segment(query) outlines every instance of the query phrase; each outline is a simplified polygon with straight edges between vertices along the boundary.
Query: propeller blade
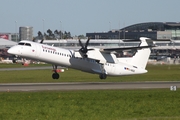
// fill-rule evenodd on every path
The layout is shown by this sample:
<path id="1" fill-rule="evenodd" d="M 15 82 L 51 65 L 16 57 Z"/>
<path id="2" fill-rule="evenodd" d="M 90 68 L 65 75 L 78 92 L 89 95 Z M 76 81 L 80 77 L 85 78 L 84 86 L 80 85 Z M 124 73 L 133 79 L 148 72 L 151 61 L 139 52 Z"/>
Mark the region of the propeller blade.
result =
<path id="1" fill-rule="evenodd" d="M 94 50 L 96 49 L 90 48 L 92 49 L 86 49 L 89 51 Z"/>
<path id="2" fill-rule="evenodd" d="M 80 39 L 79 38 L 79 43 L 82 48 L 84 48 L 84 47 Z"/>
<path id="3" fill-rule="evenodd" d="M 35 42 L 35 38 L 34 37 L 32 41 Z"/>
<path id="4" fill-rule="evenodd" d="M 43 43 L 44 39 L 43 39 L 39 42 L 42 43 Z"/>
<path id="5" fill-rule="evenodd" d="M 87 42 L 86 40 L 85 48 L 87 49 L 88 43 L 89 45 L 90 38 L 88 38 Z"/>

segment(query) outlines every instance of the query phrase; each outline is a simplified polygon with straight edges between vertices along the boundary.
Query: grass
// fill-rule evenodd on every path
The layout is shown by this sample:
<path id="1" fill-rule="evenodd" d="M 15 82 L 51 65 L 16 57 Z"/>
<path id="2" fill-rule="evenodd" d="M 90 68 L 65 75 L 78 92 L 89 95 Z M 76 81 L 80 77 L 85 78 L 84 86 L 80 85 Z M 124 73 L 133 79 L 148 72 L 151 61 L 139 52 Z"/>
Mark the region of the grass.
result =
<path id="1" fill-rule="evenodd" d="M 58 119 L 67 120 L 82 120 L 86 119 L 91 120 L 125 120 L 123 119 L 132 120 L 138 119 L 145 120 L 176 120 L 180 119 L 180 109 L 179 105 L 180 101 L 180 91 L 175 91 L 173 92 L 166 89 L 157 89 L 153 90 L 105 90 L 83 91 L 57 91 L 35 92 L 30 92 L 24 93 L 26 92 L 15 93 L 17 92 L 11 93 L 12 92 L 6 93 L 0 93 L 0 107 L 1 105 L 0 114 L 0 120 L 14 120 L 16 119 L 21 120 L 60 120 Z"/>
<path id="2" fill-rule="evenodd" d="M 98 75 L 97 74 L 93 74 L 87 73 L 80 71 L 72 69 L 65 70 L 65 72 L 59 74 L 61 75 L 59 80 L 54 80 L 51 78 L 52 72 L 52 70 L 50 69 L 44 70 L 16 71 L 0 71 L 0 77 L 1 75 L 0 83 L 31 83 L 54 82 L 104 82 L 102 81 L 109 82 L 118 82 L 137 81 L 179 81 L 180 79 L 180 74 L 179 76 L 180 70 L 180 65 L 148 65 L 147 67 L 148 73 L 139 75 L 126 76 L 112 77 L 108 76 L 106 80 L 100 80 Z M 40 66 L 38 65 L 32 65 L 33 67 L 36 66 Z M 8 67 L 12 66 L 13 65 L 9 64 Z M 19 65 L 15 65 L 16 68 Z M 5 65 L 2 66 L 5 67 Z M 42 66 L 44 65 L 39 65 Z"/>

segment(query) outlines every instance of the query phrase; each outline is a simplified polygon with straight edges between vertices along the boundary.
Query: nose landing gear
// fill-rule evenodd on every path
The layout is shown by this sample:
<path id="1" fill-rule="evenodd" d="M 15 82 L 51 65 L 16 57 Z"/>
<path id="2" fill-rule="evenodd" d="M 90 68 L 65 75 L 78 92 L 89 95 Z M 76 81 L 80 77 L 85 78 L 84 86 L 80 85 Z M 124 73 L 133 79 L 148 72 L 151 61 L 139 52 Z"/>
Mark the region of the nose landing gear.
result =
<path id="1" fill-rule="evenodd" d="M 53 67 L 53 72 L 55 73 L 52 74 L 52 78 L 55 79 L 59 79 L 60 75 L 58 74 L 57 65 L 52 65 Z"/>

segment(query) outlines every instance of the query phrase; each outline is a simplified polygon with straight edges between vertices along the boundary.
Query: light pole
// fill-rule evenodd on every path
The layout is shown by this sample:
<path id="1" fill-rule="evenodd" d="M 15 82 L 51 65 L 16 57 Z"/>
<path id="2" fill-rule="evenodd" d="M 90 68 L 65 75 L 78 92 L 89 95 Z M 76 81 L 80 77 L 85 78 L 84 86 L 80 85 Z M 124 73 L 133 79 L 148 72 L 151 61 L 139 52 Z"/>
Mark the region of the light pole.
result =
<path id="1" fill-rule="evenodd" d="M 62 39 L 62 22 L 60 20 L 60 30 L 61 32 L 60 39 Z"/>
<path id="2" fill-rule="evenodd" d="M 111 32 L 111 22 L 109 22 L 109 29 Z"/>
<path id="3" fill-rule="evenodd" d="M 120 26 L 120 20 L 119 23 L 119 40 L 120 38 L 120 31 L 121 33 Z"/>
<path id="4" fill-rule="evenodd" d="M 44 37 L 44 19 L 42 19 L 43 23 L 43 39 Z"/>
<path id="5" fill-rule="evenodd" d="M 17 21 L 15 21 L 15 31 L 16 43 L 17 41 Z"/>
<path id="6" fill-rule="evenodd" d="M 124 30 L 124 41 L 125 39 L 125 28 Z"/>

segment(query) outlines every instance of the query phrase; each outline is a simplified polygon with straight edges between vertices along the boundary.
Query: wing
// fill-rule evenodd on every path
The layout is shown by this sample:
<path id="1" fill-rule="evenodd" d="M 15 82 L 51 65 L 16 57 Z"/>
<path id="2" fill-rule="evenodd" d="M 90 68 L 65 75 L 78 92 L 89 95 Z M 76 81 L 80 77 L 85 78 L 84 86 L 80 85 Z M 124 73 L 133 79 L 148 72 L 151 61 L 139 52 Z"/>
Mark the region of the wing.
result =
<path id="1" fill-rule="evenodd" d="M 116 53 L 124 51 L 136 50 L 136 51 L 144 48 L 148 48 L 157 47 L 155 46 L 140 46 L 138 47 L 131 47 L 117 48 L 113 48 L 101 49 L 100 51 L 105 53 L 118 52 Z"/>

